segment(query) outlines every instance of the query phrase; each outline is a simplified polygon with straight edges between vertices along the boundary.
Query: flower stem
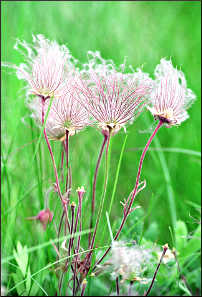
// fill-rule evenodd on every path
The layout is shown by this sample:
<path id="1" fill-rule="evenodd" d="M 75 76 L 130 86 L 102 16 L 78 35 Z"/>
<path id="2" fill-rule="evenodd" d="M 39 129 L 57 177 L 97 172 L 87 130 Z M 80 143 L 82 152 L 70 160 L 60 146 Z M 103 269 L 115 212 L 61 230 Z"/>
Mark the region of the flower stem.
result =
<path id="1" fill-rule="evenodd" d="M 90 229 L 92 229 L 93 223 L 93 219 L 95 208 L 95 200 L 96 188 L 96 184 L 98 172 L 100 165 L 100 164 L 102 157 L 105 145 L 107 141 L 107 137 L 108 136 L 104 135 L 104 138 L 101 148 L 98 158 L 94 175 L 93 186 L 92 200 L 91 209 L 90 227 Z M 89 245 L 90 247 L 91 237 L 91 231 L 89 234 Z"/>
<path id="2" fill-rule="evenodd" d="M 45 127 L 44 129 L 44 136 L 50 153 L 53 166 L 55 175 L 57 188 L 61 201 L 62 203 L 63 201 L 63 199 L 62 194 L 60 189 L 58 176 L 57 169 L 55 161 L 53 154 L 53 152 L 48 138 L 46 132 Z M 44 125 L 44 116 L 45 100 L 46 100 L 43 96 L 42 101 L 42 125 Z"/>
<path id="3" fill-rule="evenodd" d="M 117 296 L 121 295 L 120 294 L 119 285 L 119 278 L 117 275 L 116 280 L 116 288 Z"/>
<path id="4" fill-rule="evenodd" d="M 64 142 L 62 142 L 61 157 L 61 166 L 60 164 L 61 175 L 62 183 L 64 180 L 63 172 L 64 160 L 64 153 L 65 149 L 64 146 L 65 146 Z"/>
<path id="5" fill-rule="evenodd" d="M 81 235 L 79 235 L 77 243 L 76 254 L 77 254 L 75 258 L 74 268 L 73 283 L 73 296 L 77 295 L 76 294 L 76 285 L 77 269 L 78 255 L 80 247 L 80 243 Z M 77 212 L 79 218 L 80 215 L 80 221 L 79 232 L 83 231 L 82 230 L 82 196 L 79 194 L 78 193 L 79 199 L 79 204 L 78 210 Z M 76 233 L 78 221 L 78 218 L 77 219 L 77 220 L 75 224 L 75 227 L 74 232 Z M 74 238 L 73 239 L 74 241 Z"/>
<path id="6" fill-rule="evenodd" d="M 95 240 L 95 236 L 96 236 L 97 229 L 100 219 L 104 204 L 108 179 L 108 158 L 109 146 L 111 135 L 111 130 L 109 130 L 109 136 L 107 138 L 106 156 L 105 174 L 104 186 L 102 198 L 98 212 L 96 223 L 92 239 L 90 246 L 90 252 L 86 257 L 86 262 L 87 264 L 90 260 L 91 256 L 93 252 L 93 248 Z"/>
<path id="7" fill-rule="evenodd" d="M 148 296 L 148 295 L 150 292 L 153 286 L 157 273 L 159 269 L 164 256 L 165 255 L 168 248 L 168 245 L 167 244 L 163 246 L 163 251 L 159 262 L 156 269 L 151 283 L 148 289 L 144 295 L 144 296 Z"/>
<path id="8" fill-rule="evenodd" d="M 144 158 L 147 151 L 154 137 L 160 128 L 163 124 L 162 120 L 161 122 L 160 120 L 157 126 L 150 137 L 142 153 L 139 164 L 138 173 L 137 175 L 135 187 L 128 207 L 124 212 L 124 215 L 120 226 L 114 238 L 114 240 L 117 240 L 124 225 L 127 218 L 130 213 L 131 208 L 136 194 L 138 188 L 141 171 Z M 108 253 L 110 251 L 111 247 L 109 247 L 104 254 L 97 262 L 93 268 L 92 270 L 94 270 L 97 265 L 101 262 Z"/>
<path id="9" fill-rule="evenodd" d="M 67 172 L 66 181 L 66 185 L 65 189 L 67 193 L 68 186 L 68 182 L 69 176 L 68 172 L 69 168 L 68 168 L 69 166 L 68 162 L 69 164 L 69 132 L 70 131 L 66 130 L 66 151 L 65 149 L 66 153 L 66 162 Z"/>

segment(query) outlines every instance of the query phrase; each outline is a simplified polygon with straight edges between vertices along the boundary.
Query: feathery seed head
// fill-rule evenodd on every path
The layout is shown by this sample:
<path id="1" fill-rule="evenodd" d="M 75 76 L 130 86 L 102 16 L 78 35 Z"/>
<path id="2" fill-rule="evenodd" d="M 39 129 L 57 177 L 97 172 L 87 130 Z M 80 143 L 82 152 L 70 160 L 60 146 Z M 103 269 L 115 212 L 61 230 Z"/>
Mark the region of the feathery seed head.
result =
<path id="1" fill-rule="evenodd" d="M 136 245 L 131 247 L 127 247 L 123 242 L 118 242 L 114 241 L 112 245 L 112 255 L 110 261 L 114 268 L 114 272 L 116 276 L 121 274 L 123 282 L 125 280 L 143 280 L 143 278 L 142 277 L 144 273 L 148 268 L 151 263 L 152 257 L 150 251 L 150 250 L 144 248 Z M 145 282 L 147 280 L 145 279 L 144 279 Z"/>
<path id="2" fill-rule="evenodd" d="M 141 112 L 146 100 L 146 96 L 150 90 L 149 84 L 145 81 L 138 84 L 136 79 L 128 79 L 127 75 L 117 72 L 114 68 L 113 72 L 112 69 L 106 76 L 105 73 L 100 75 L 94 71 L 89 71 L 87 80 L 80 79 L 80 81 L 75 83 L 75 88 L 77 93 L 77 97 L 81 104 L 86 107 L 90 114 L 96 121 L 103 134 L 108 134 L 115 135 L 122 127 L 125 128 L 125 125 Z"/>
<path id="3" fill-rule="evenodd" d="M 54 96 L 59 96 L 61 90 L 68 74 L 74 71 L 74 64 L 76 61 L 71 55 L 68 48 L 64 45 L 60 46 L 56 41 L 50 41 L 42 35 L 33 36 L 33 46 L 23 41 L 18 40 L 15 46 L 15 48 L 25 55 L 26 60 L 26 64 L 21 64 L 18 66 L 14 66 L 17 70 L 17 75 L 19 79 L 23 79 L 27 81 L 29 85 L 28 90 L 29 93 L 33 94 L 47 98 Z"/>
<path id="4" fill-rule="evenodd" d="M 160 64 L 156 66 L 155 73 L 154 89 L 151 93 L 150 101 L 147 107 L 153 115 L 155 119 L 158 119 L 167 124 L 167 127 L 170 127 L 174 125 L 178 125 L 189 117 L 186 109 L 188 109 L 193 102 L 196 96 L 190 89 L 187 89 L 186 80 L 184 75 L 182 71 L 180 71 L 173 67 L 172 62 L 161 58 Z"/>
<path id="5" fill-rule="evenodd" d="M 69 133 L 69 136 L 73 136 L 77 132 L 81 130 L 90 124 L 89 116 L 85 108 L 83 108 L 81 104 L 72 97 L 71 93 L 66 90 L 60 97 L 54 99 L 52 102 L 45 126 L 47 134 L 50 139 L 63 141 L 66 137 L 66 129 Z M 32 115 L 35 119 L 37 123 L 41 126 L 42 103 L 40 98 L 35 98 L 37 99 L 31 101 L 28 106 L 33 111 Z M 45 101 L 45 114 L 47 113 L 49 104 L 50 104 L 50 99 Z"/>

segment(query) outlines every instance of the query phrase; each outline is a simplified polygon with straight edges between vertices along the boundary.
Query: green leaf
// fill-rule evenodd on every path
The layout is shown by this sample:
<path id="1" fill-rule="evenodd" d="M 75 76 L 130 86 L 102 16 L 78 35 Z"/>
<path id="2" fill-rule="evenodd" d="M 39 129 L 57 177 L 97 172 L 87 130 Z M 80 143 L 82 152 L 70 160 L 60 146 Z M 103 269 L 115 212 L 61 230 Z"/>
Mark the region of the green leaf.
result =
<path id="1" fill-rule="evenodd" d="M 26 272 L 28 261 L 28 255 L 27 248 L 25 245 L 24 249 L 19 241 L 17 243 L 17 250 L 14 249 L 14 253 L 13 251 L 14 257 L 21 271 L 24 278 L 25 278 L 26 274 Z"/>
<path id="2" fill-rule="evenodd" d="M 27 296 L 29 294 L 31 286 L 31 276 L 30 265 L 28 268 L 27 275 L 26 284 L 26 288 Z"/>
<path id="3" fill-rule="evenodd" d="M 187 295 L 184 296 L 192 296 L 191 292 L 189 291 L 187 287 L 186 287 L 182 281 L 180 281 L 179 284 L 179 288 L 184 291 Z"/>
<path id="4" fill-rule="evenodd" d="M 33 282 L 29 295 L 32 296 L 37 296 L 37 291 L 38 293 L 39 288 L 38 284 L 35 282 Z"/>
<path id="5" fill-rule="evenodd" d="M 144 237 L 148 240 L 155 241 L 156 239 L 157 237 L 158 239 L 159 233 L 159 227 L 157 223 L 158 222 L 152 222 L 149 226 L 145 233 L 144 232 Z"/>
<path id="6" fill-rule="evenodd" d="M 12 274 L 13 279 L 15 284 L 16 285 L 22 281 L 23 279 L 21 274 L 19 270 L 17 270 L 17 272 Z M 16 289 L 19 296 L 23 296 L 22 295 L 25 291 L 25 287 L 24 283 L 19 284 L 21 285 L 16 286 Z"/>
<path id="7" fill-rule="evenodd" d="M 181 253 L 182 249 L 185 248 L 185 247 L 187 243 L 187 237 L 188 233 L 186 225 L 183 221 L 177 221 L 175 230 L 176 244 L 176 248 L 179 253 Z"/>
<path id="8" fill-rule="evenodd" d="M 200 250 L 201 246 L 201 225 L 199 225 L 194 233 L 191 237 L 191 238 L 188 242 L 186 246 L 182 251 L 180 255 L 181 257 L 181 264 L 185 264 L 184 263 L 187 259 L 189 256 L 193 256 L 193 254 Z"/>

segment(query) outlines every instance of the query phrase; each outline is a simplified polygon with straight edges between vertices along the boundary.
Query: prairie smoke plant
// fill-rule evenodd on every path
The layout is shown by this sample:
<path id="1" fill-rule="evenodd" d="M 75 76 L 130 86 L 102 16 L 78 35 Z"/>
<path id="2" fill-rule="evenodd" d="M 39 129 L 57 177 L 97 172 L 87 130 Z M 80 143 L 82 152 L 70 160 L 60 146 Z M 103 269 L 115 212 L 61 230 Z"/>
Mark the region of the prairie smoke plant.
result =
<path id="1" fill-rule="evenodd" d="M 186 88 L 186 81 L 183 73 L 173 67 L 171 61 L 167 61 L 162 58 L 160 64 L 156 66 L 155 73 L 155 80 L 153 84 L 149 102 L 147 108 L 151 111 L 155 118 L 159 120 L 158 124 L 150 137 L 147 142 L 140 159 L 136 181 L 134 189 L 132 195 L 128 197 L 128 199 L 124 207 L 124 212 L 121 224 L 113 240 L 117 240 L 128 216 L 132 212 L 131 208 L 136 195 L 138 192 L 138 188 L 141 183 L 139 183 L 143 163 L 145 155 L 154 137 L 160 128 L 165 124 L 169 127 L 173 125 L 176 125 L 187 119 L 188 117 L 186 110 L 192 103 L 195 98 L 195 96 L 191 90 Z M 102 257 L 98 260 L 94 268 L 101 262 L 111 249 L 111 247 L 106 250 L 106 251 Z"/>
<path id="2" fill-rule="evenodd" d="M 150 91 L 152 81 L 146 80 L 139 81 L 139 73 L 128 75 L 116 70 L 116 69 L 112 61 L 109 63 L 103 59 L 98 55 L 94 55 L 85 68 L 82 73 L 80 80 L 75 81 L 75 89 L 79 102 L 85 107 L 96 122 L 104 137 L 97 163 L 94 176 L 92 198 L 92 212 L 90 226 L 91 230 L 95 205 L 95 196 L 97 175 L 105 145 L 107 144 L 106 151 L 106 158 L 105 175 L 103 195 L 98 213 L 95 230 L 91 242 L 91 233 L 89 236 L 89 246 L 92 250 L 94 244 L 97 227 L 102 210 L 105 197 L 108 177 L 108 152 L 110 137 L 118 132 L 122 127 L 125 129 L 126 124 L 132 121 L 142 110 L 146 101 L 146 96 Z M 97 57 L 102 62 L 97 65 L 95 61 Z M 125 68 L 123 64 L 121 68 Z"/>
<path id="3" fill-rule="evenodd" d="M 115 134 L 123 127 L 125 130 L 125 125 L 141 112 L 146 100 L 145 98 L 150 90 L 150 85 L 147 81 L 143 81 L 137 87 L 137 83 L 136 79 L 132 80 L 131 77 L 127 81 L 127 76 L 115 70 L 107 75 L 100 75 L 95 72 L 89 72 L 89 79 L 86 81 L 81 79 L 79 85 L 76 81 L 76 89 L 79 100 L 88 110 L 91 115 L 96 121 L 103 134 L 109 135 L 110 132 L 112 136 Z"/>
<path id="4" fill-rule="evenodd" d="M 194 100 L 195 96 L 193 92 L 189 89 L 187 89 L 185 76 L 184 76 L 183 72 L 178 70 L 173 67 L 172 62 L 161 58 L 160 64 L 156 67 L 155 71 L 155 75 L 154 88 L 151 94 L 150 100 L 148 108 L 155 118 L 163 122 L 169 127 L 176 125 L 179 125 L 189 117 L 186 109 L 190 107 Z"/>
<path id="5" fill-rule="evenodd" d="M 77 132 L 81 130 L 90 124 L 89 115 L 85 108 L 83 108 L 81 104 L 75 100 L 69 92 L 63 90 L 63 94 L 59 97 L 54 99 L 50 108 L 45 128 L 48 136 L 50 139 L 63 141 L 65 139 L 66 131 L 68 131 L 70 136 L 74 135 Z M 32 116 L 39 125 L 43 124 L 41 118 L 42 110 L 42 103 L 40 98 L 36 98 L 28 104 L 29 108 L 33 111 Z M 51 99 L 45 100 L 44 109 L 44 113 L 46 114 Z"/>
<path id="6" fill-rule="evenodd" d="M 28 93 L 34 94 L 46 98 L 53 96 L 58 96 L 63 85 L 69 73 L 74 72 L 74 64 L 76 61 L 70 53 L 68 48 L 64 45 L 60 46 L 56 41 L 50 41 L 42 35 L 38 35 L 33 37 L 33 45 L 27 43 L 27 42 L 18 40 L 14 48 L 22 52 L 25 56 L 26 60 L 26 64 L 21 64 L 18 66 L 14 66 L 17 70 L 17 75 L 19 79 L 24 79 L 28 84 Z M 23 47 L 24 51 L 21 51 Z"/>
<path id="7" fill-rule="evenodd" d="M 73 135 L 90 124 L 89 117 L 87 111 L 80 105 L 78 101 L 75 100 L 65 86 L 62 94 L 57 98 L 52 99 L 48 99 L 40 98 L 39 96 L 28 104 L 29 108 L 34 111 L 32 115 L 40 126 L 44 124 L 44 115 L 47 113 L 48 116 L 46 121 L 46 125 L 44 129 L 44 135 L 50 154 L 54 170 L 56 180 L 57 190 L 61 200 L 64 205 L 66 203 L 66 199 L 64 199 L 61 192 L 59 183 L 59 179 L 55 162 L 52 149 L 48 138 L 55 140 L 59 140 L 63 142 L 66 155 L 67 172 L 66 183 L 66 188 L 65 186 L 66 193 L 71 187 L 71 172 L 69 175 L 69 136 Z M 66 214 L 67 213 L 65 205 L 64 206 Z M 49 111 L 49 106 L 51 103 L 50 109 Z"/>

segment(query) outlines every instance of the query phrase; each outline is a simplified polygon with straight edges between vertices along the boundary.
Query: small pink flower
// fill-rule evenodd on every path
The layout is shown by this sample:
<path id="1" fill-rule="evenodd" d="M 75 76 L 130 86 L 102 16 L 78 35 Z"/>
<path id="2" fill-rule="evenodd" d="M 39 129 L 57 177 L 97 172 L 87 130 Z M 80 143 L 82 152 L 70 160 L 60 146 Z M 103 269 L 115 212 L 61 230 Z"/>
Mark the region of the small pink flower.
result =
<path id="1" fill-rule="evenodd" d="M 187 89 L 186 82 L 184 74 L 180 71 L 174 68 L 171 62 L 161 58 L 160 64 L 156 66 L 155 75 L 154 88 L 151 94 L 150 101 L 148 108 L 155 118 L 160 120 L 167 124 L 167 127 L 170 127 L 174 125 L 178 125 L 189 117 L 189 116 L 186 110 L 194 102 L 195 96 L 193 92 L 189 89 Z"/>
<path id="2" fill-rule="evenodd" d="M 30 45 L 24 41 L 18 41 L 15 47 L 18 50 L 22 51 L 21 48 L 27 50 L 25 55 L 27 64 L 20 64 L 19 68 L 16 65 L 18 78 L 23 79 L 27 81 L 29 85 L 29 92 L 36 95 L 46 97 L 57 96 L 60 94 L 60 90 L 65 82 L 67 73 L 72 71 L 74 68 L 73 63 L 70 61 L 74 60 L 69 51 L 67 47 L 58 45 L 57 41 L 50 41 L 47 39 L 42 35 L 33 36 L 34 45 Z"/>
<path id="3" fill-rule="evenodd" d="M 46 229 L 47 224 L 51 222 L 53 218 L 53 214 L 48 208 L 45 210 L 40 211 L 38 215 L 37 216 L 26 218 L 29 220 L 39 220 L 42 225 L 44 230 Z"/>

